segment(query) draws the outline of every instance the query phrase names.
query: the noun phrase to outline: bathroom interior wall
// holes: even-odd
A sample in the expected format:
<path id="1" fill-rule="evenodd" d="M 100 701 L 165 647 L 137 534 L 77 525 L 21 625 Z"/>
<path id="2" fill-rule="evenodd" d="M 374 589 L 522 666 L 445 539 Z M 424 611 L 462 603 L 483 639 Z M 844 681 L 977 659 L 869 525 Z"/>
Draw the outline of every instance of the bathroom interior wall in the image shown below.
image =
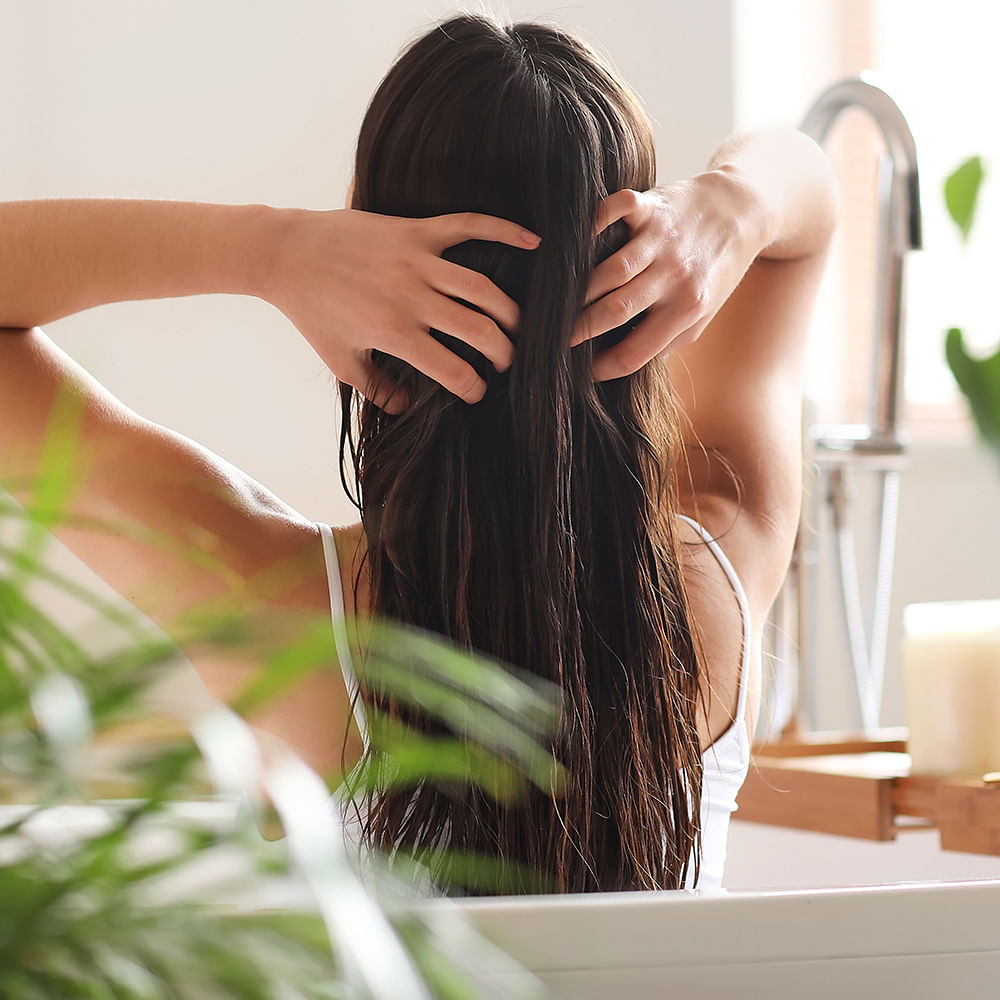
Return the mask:
<path id="1" fill-rule="evenodd" d="M 389 0 L 368 4 L 297 0 L 284 3 L 180 0 L 168 5 L 137 5 L 125 0 L 97 0 L 81 5 L 45 0 L 0 0 L 8 97 L 0 107 L 0 130 L 8 156 L 0 181 L 5 198 L 60 196 L 131 196 L 331 208 L 342 206 L 350 174 L 354 139 L 369 96 L 399 49 L 457 3 Z M 325 370 L 281 315 L 263 302 L 227 297 L 207 297 L 162 303 L 120 304 L 52 324 L 48 332 L 123 399 L 145 415 L 189 434 L 236 463 L 311 517 L 337 521 L 353 517 L 336 475 L 333 392 Z M 581 33 L 603 48 L 642 95 L 656 119 L 662 180 L 696 171 L 732 125 L 728 0 L 692 4 L 634 0 L 622 11 L 600 1 L 552 8 L 521 1 L 503 6 L 514 17 L 540 16 Z M 689 79 L 700 80 L 697 101 L 690 92 Z"/>
<path id="2" fill-rule="evenodd" d="M 550 8 L 530 2 L 462 4 L 449 0 L 380 0 L 366 5 L 334 0 L 215 0 L 136 5 L 129 0 L 93 0 L 84 5 L 48 0 L 0 0 L 0 38 L 5 42 L 0 68 L 0 138 L 6 155 L 0 175 L 0 197 L 7 199 L 108 196 L 267 204 L 322 209 L 342 207 L 351 172 L 354 142 L 368 99 L 397 52 L 438 18 L 463 7 L 550 21 L 583 35 L 607 55 L 643 97 L 655 120 L 662 181 L 697 171 L 733 125 L 729 0 L 694 3 L 631 0 L 623 9 L 597 1 Z M 145 416 L 192 437 L 243 469 L 309 517 L 336 523 L 356 519 L 337 471 L 336 399 L 330 375 L 286 319 L 263 301 L 227 296 L 204 297 L 111 305 L 50 324 L 47 333 L 125 402 Z M 101 590 L 101 583 L 55 545 L 57 565 Z M 61 617 L 71 621 L 83 611 L 52 596 Z M 195 698 L 200 686 L 193 682 L 177 694 L 181 701 Z M 698 95 L 692 95 L 689 80 L 698 79 Z"/>
<path id="3" fill-rule="evenodd" d="M 457 3 L 390 0 L 368 4 L 290 0 L 279 5 L 258 0 L 178 0 L 166 6 L 107 0 L 68 5 L 54 0 L 0 0 L 0 35 L 6 43 L 0 66 L 0 132 L 6 159 L 0 175 L 0 197 L 123 196 L 268 203 L 321 209 L 340 206 L 349 179 L 353 140 L 368 97 L 397 50 L 437 16 L 457 8 Z M 52 324 L 47 332 L 126 402 L 148 417 L 189 434 L 243 468 L 310 517 L 337 522 L 353 517 L 336 472 L 335 399 L 329 375 L 282 315 L 258 300 L 210 296 L 193 299 L 113 305 Z M 630 0 L 612 5 L 603 0 L 549 7 L 518 0 L 498 9 L 517 17 L 545 17 L 597 42 L 644 98 L 658 127 L 661 181 L 699 170 L 718 141 L 739 124 L 797 120 L 810 95 L 798 92 L 768 116 L 739 81 L 781 72 L 780 53 L 754 50 L 734 62 L 733 39 L 746 29 L 747 0 Z M 990 554 L 1000 551 L 1000 533 L 995 516 L 1000 473 L 964 440 L 916 447 L 903 484 L 894 622 L 904 601 L 1000 595 Z M 824 678 L 821 725 L 852 725 L 855 718 L 830 603 L 823 633 L 831 664 Z M 902 723 L 896 628 L 891 646 L 885 722 Z M 782 3 L 768 15 L 803 18 L 802 4 Z M 825 70 L 813 63 L 818 86 Z"/>

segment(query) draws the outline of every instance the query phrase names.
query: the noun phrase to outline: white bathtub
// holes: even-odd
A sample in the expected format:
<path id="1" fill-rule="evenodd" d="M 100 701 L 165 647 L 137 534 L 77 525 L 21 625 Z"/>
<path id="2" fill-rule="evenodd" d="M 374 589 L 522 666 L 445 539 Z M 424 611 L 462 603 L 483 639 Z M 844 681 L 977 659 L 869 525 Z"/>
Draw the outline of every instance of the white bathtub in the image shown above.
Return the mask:
<path id="1" fill-rule="evenodd" d="M 1000 880 L 957 883 L 923 883 L 867 888 L 782 892 L 737 892 L 700 895 L 626 893 L 584 897 L 548 897 L 460 902 L 459 906 L 488 937 L 503 945 L 560 998 L 716 998 L 799 997 L 815 1000 L 887 997 L 984 1000 L 1000 996 Z M 496 982 L 497 976 L 483 969 L 483 980 Z"/>
<path id="2" fill-rule="evenodd" d="M 417 907 L 463 911 L 482 932 L 514 956 L 557 997 L 578 999 L 711 998 L 803 997 L 807 1000 L 836 1000 L 904 997 L 919 1000 L 983 1000 L 1000 996 L 1000 878 L 979 881 L 915 883 L 847 889 L 697 893 L 627 893 L 470 900 L 426 900 Z M 243 909 L 312 905 L 302 885 L 258 885 L 242 854 L 222 851 L 187 870 L 172 874 L 165 895 L 223 900 L 235 886 Z M 47 810 L 32 823 L 34 837 L 52 845 L 103 829 L 105 812 L 93 806 L 64 806 Z M 227 820 L 236 807 L 232 802 L 177 804 L 174 812 L 210 825 Z M 482 982 L 502 988 L 506 972 L 483 966 L 476 971 Z M 21 807 L 0 806 L 0 821 L 15 817 Z M 156 844 L 155 829 L 147 843 Z"/>

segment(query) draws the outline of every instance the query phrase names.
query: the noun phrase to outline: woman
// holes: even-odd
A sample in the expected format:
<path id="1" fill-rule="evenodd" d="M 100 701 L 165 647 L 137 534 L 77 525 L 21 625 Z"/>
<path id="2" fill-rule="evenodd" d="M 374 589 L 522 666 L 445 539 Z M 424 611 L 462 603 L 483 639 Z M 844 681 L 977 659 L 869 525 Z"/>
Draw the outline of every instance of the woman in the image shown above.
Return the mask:
<path id="1" fill-rule="evenodd" d="M 554 29 L 461 16 L 436 27 L 402 55 L 378 89 L 360 131 L 352 211 L 322 213 L 168 203 L 48 202 L 4 205 L 0 219 L 0 478 L 13 484 L 30 480 L 59 388 L 68 381 L 83 415 L 72 514 L 136 522 L 156 532 L 107 535 L 63 525 L 56 532 L 115 587 L 165 627 L 205 599 L 227 599 L 250 613 L 274 607 L 384 614 L 430 629 L 559 683 L 565 714 L 553 748 L 570 775 L 565 787 L 502 806 L 476 792 L 422 788 L 404 797 L 387 793 L 368 803 L 364 834 L 370 844 L 421 851 L 442 842 L 537 870 L 565 891 L 719 884 L 729 817 L 748 765 L 758 695 L 761 626 L 786 570 L 798 519 L 800 371 L 807 323 L 835 215 L 835 185 L 823 154 L 800 133 L 778 131 L 734 138 L 720 148 L 703 174 L 657 191 L 649 121 L 621 82 L 584 45 Z M 259 295 L 283 310 L 342 382 L 343 446 L 357 475 L 362 523 L 334 531 L 306 520 L 222 459 L 125 409 L 32 326 L 104 302 L 223 291 Z M 344 672 L 312 678 L 257 720 L 324 770 L 361 759 L 365 735 L 350 720 L 354 694 L 346 642 L 338 643 Z M 184 647 L 213 689 L 224 695 L 254 668 Z M 208 572 L 181 555 L 186 546 L 207 541 L 223 572 Z M 294 566 L 295 586 L 278 592 L 263 582 Z"/>

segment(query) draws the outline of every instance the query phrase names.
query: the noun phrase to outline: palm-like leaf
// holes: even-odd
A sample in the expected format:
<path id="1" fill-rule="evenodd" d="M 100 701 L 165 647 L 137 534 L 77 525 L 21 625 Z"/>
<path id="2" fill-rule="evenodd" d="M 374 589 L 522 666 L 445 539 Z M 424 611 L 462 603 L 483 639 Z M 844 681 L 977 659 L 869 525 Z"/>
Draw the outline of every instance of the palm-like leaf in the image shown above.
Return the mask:
<path id="1" fill-rule="evenodd" d="M 46 447 L 51 469 L 36 488 L 30 513 L 0 497 L 0 525 L 21 519 L 23 542 L 0 546 L 0 801 L 20 803 L 0 807 L 0 996 L 14 1000 L 35 998 L 306 997 L 465 997 L 477 994 L 453 953 L 457 934 L 462 950 L 490 949 L 463 926 L 443 931 L 436 919 L 417 917 L 409 905 L 413 890 L 399 890 L 399 868 L 388 875 L 375 858 L 364 880 L 347 848 L 325 785 L 294 756 L 241 775 L 246 787 L 264 787 L 282 820 L 287 839 L 275 844 L 261 839 L 252 812 L 221 803 L 205 816 L 187 816 L 175 803 L 210 791 L 206 772 L 223 779 L 223 792 L 234 793 L 232 762 L 260 761 L 259 752 L 244 753 L 252 732 L 227 709 L 195 726 L 201 748 L 180 728 L 119 762 L 130 798 L 112 803 L 93 798 L 93 748 L 110 729 L 145 715 L 148 688 L 176 659 L 176 647 L 119 606 L 108 605 L 47 566 L 44 530 L 62 519 L 73 439 L 71 408 L 59 411 Z M 388 720 L 371 720 L 384 754 L 392 758 L 397 782 L 465 778 L 498 795 L 512 795 L 527 780 L 549 787 L 559 774 L 544 745 L 556 718 L 551 692 L 426 636 L 381 623 L 373 627 L 369 665 L 374 681 L 441 720 L 452 735 L 438 741 L 408 733 Z M 279 650 L 261 651 L 262 670 L 236 701 L 242 712 L 258 707 L 309 673 L 336 660 L 329 621 L 309 625 Z M 119 639 L 96 657 L 33 600 L 31 584 L 38 579 L 74 598 Z M 261 629 L 222 612 L 202 614 L 192 626 L 204 642 L 247 646 Z M 260 910 L 260 893 L 287 893 L 291 871 L 312 890 L 312 903 L 273 913 Z M 468 858 L 471 882 L 490 885 L 491 867 Z M 392 899 L 388 911 L 376 898 Z"/>

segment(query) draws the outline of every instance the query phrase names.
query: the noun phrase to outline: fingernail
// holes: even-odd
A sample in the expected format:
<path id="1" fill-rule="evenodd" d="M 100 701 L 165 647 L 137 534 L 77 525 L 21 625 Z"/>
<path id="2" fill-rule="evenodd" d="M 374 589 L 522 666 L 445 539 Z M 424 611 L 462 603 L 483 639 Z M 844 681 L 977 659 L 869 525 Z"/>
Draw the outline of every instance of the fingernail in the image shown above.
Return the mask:
<path id="1" fill-rule="evenodd" d="M 541 243 L 541 237 L 527 230 L 522 230 L 520 236 L 521 240 L 526 246 L 535 247 Z"/>

